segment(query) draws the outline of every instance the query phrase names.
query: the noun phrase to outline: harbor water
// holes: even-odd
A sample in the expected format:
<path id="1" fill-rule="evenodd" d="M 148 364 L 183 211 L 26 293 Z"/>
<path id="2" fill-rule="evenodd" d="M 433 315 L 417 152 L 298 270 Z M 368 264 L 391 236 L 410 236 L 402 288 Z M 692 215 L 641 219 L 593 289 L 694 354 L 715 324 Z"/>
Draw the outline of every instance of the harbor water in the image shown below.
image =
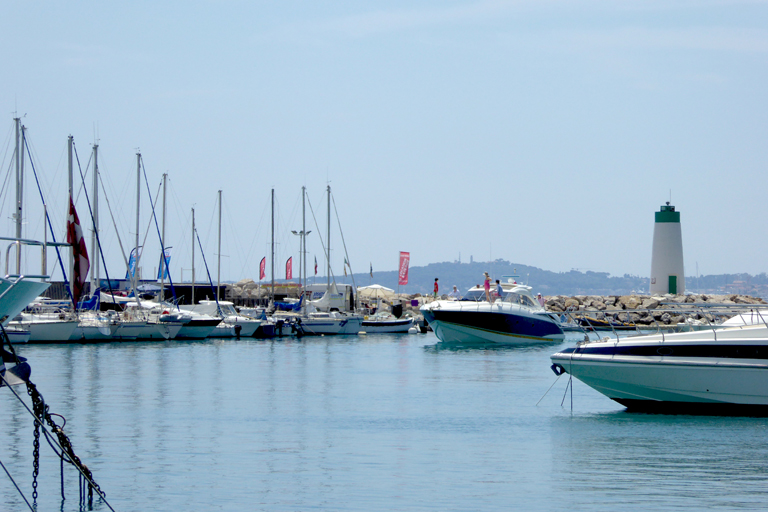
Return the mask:
<path id="1" fill-rule="evenodd" d="M 567 393 L 568 375 L 557 378 L 550 370 L 549 354 L 576 341 L 530 348 L 442 345 L 431 335 L 394 335 L 128 343 L 36 345 L 18 347 L 32 366 L 32 377 L 53 412 L 66 416 L 66 433 L 116 511 L 174 510 L 359 511 L 591 510 L 756 510 L 768 508 L 768 419 L 634 414 L 576 381 Z M 33 420 L 7 388 L 0 389 L 0 408 L 3 412 L 0 459 L 31 500 Z M 42 441 L 37 510 L 79 510 L 77 478 L 72 468 L 65 468 L 66 501 L 61 500 L 59 461 Z M 27 509 L 8 478 L 0 472 L 0 510 Z M 93 510 L 109 510 L 96 499 Z"/>

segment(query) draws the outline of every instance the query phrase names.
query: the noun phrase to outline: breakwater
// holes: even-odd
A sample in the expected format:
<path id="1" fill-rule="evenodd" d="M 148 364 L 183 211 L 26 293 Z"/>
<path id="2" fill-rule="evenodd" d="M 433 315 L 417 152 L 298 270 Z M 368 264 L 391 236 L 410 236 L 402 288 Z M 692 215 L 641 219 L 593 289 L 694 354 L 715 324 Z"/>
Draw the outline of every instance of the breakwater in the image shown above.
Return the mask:
<path id="1" fill-rule="evenodd" d="M 747 295 L 730 294 L 724 295 L 702 294 L 680 295 L 645 295 L 633 294 L 600 296 L 592 295 L 579 295 L 569 296 L 563 295 L 545 296 L 545 309 L 555 313 L 566 313 L 574 317 L 589 316 L 595 318 L 608 318 L 624 322 L 645 325 L 659 324 L 672 325 L 693 320 L 712 323 L 718 322 L 734 316 L 737 310 L 748 310 L 750 306 L 764 305 L 768 304 L 764 299 Z M 405 311 L 411 311 L 414 316 L 420 315 L 419 308 L 423 303 L 434 300 L 431 295 L 426 296 L 418 295 L 402 296 Z M 448 300 L 448 295 L 441 295 L 441 299 Z"/>
<path id="2" fill-rule="evenodd" d="M 733 316 L 738 309 L 767 304 L 762 298 L 736 294 L 722 295 L 696 294 L 685 295 L 638 295 L 592 296 L 581 295 L 571 296 L 545 296 L 545 306 L 547 310 L 558 313 L 567 312 L 575 316 L 588 316 L 602 318 L 610 318 L 640 325 L 663 324 L 667 325 L 681 323 L 687 320 L 699 320 L 709 322 L 717 322 Z"/>

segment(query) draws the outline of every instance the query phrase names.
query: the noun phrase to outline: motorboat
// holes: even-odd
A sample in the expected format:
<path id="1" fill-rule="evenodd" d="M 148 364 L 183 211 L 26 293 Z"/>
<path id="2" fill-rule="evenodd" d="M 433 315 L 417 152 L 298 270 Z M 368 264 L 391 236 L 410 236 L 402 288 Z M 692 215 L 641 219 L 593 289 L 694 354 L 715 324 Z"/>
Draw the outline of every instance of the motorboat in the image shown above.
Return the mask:
<path id="1" fill-rule="evenodd" d="M 368 334 L 387 333 L 408 333 L 410 328 L 414 326 L 414 319 L 411 317 L 403 317 L 399 318 L 389 312 L 382 311 L 365 317 L 362 322 L 362 330 Z"/>
<path id="2" fill-rule="evenodd" d="M 319 311 L 315 311 L 302 316 L 293 317 L 293 326 L 297 334 L 302 335 L 357 335 L 362 329 L 363 315 L 349 314 L 336 311 L 325 312 Z"/>
<path id="3" fill-rule="evenodd" d="M 471 288 L 462 300 L 438 300 L 423 305 L 420 310 L 426 321 L 432 328 L 440 341 L 447 343 L 462 343 L 485 342 L 520 345 L 559 342 L 565 338 L 559 319 L 555 314 L 547 312 L 532 296 L 530 286 L 512 282 L 502 284 L 502 296 L 491 302 L 485 301 L 485 290 L 479 286 Z"/>
<path id="4" fill-rule="evenodd" d="M 214 338 L 241 337 L 252 337 L 261 324 L 261 320 L 238 314 L 232 302 L 228 301 L 202 300 L 196 305 L 183 305 L 179 307 L 185 311 L 192 311 L 196 313 L 206 314 L 212 317 L 217 317 L 221 320 L 210 333 L 208 336 Z"/>
<path id="5" fill-rule="evenodd" d="M 764 323 L 715 329 L 666 334 L 662 333 L 621 337 L 605 337 L 599 340 L 579 342 L 575 347 L 565 348 L 551 356 L 553 371 L 557 374 L 568 373 L 604 395 L 632 410 L 680 413 L 749 413 L 768 414 L 768 325 Z"/>

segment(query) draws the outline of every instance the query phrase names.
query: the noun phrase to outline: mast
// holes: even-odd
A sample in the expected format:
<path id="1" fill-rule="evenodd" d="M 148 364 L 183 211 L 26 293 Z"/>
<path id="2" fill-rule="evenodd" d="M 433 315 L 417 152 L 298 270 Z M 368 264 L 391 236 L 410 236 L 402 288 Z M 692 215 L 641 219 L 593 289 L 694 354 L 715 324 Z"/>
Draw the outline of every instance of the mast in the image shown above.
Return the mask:
<path id="1" fill-rule="evenodd" d="M 167 260 L 165 254 L 165 239 L 166 217 L 166 195 L 167 177 L 167 173 L 163 173 L 163 200 L 161 246 L 161 280 L 160 301 L 164 301 L 164 277 L 167 270 Z"/>
<path id="2" fill-rule="evenodd" d="M 140 152 L 136 152 L 137 160 L 137 186 L 136 205 L 137 203 L 136 212 L 136 228 L 135 249 L 134 272 L 132 278 L 134 290 L 136 290 L 138 283 L 138 277 L 139 271 L 138 267 L 139 259 L 140 227 L 139 223 L 140 217 L 140 199 L 141 177 L 141 156 Z"/>
<path id="3" fill-rule="evenodd" d="M 306 287 L 306 234 L 305 203 L 306 187 L 302 185 L 302 229 L 301 246 L 300 275 L 300 282 L 302 285 L 302 292 L 303 294 Z M 303 281 L 301 280 L 303 275 Z"/>
<path id="4" fill-rule="evenodd" d="M 328 185 L 327 188 L 327 245 L 327 289 L 330 289 L 330 267 L 331 269 L 330 260 L 330 252 L 331 248 L 330 243 L 330 230 L 331 222 L 330 224 L 331 214 L 331 192 L 330 185 Z"/>
<path id="5" fill-rule="evenodd" d="M 192 274 L 191 297 L 191 304 L 194 305 L 195 295 L 195 211 L 192 207 Z"/>
<path id="6" fill-rule="evenodd" d="M 222 204 L 222 192 L 220 189 L 218 192 L 218 205 L 219 209 L 218 214 L 218 248 L 217 277 L 216 299 L 217 301 L 221 300 L 220 295 L 220 278 L 221 256 L 221 226 Z"/>
<path id="7" fill-rule="evenodd" d="M 91 252 L 93 263 L 91 274 L 91 284 L 90 289 L 92 295 L 95 291 L 99 278 L 99 260 L 98 232 L 99 228 L 98 215 L 98 176 L 99 172 L 98 165 L 98 144 L 94 144 L 93 149 L 94 164 L 93 181 L 93 201 L 92 205 L 93 211 L 93 224 Z"/>
<path id="8" fill-rule="evenodd" d="M 274 303 L 274 288 L 275 284 L 274 277 L 274 189 L 272 189 L 271 194 L 271 298 Z"/>
<path id="9" fill-rule="evenodd" d="M 74 202 L 73 195 L 73 136 L 69 135 L 68 138 L 68 192 L 70 201 Z M 69 254 L 68 276 L 72 276 L 73 272 L 74 260 L 73 253 L 70 249 Z M 67 215 L 69 215 L 69 205 L 67 205 Z"/>
<path id="10" fill-rule="evenodd" d="M 15 118 L 16 128 L 16 210 L 15 214 L 16 232 L 16 239 L 22 239 L 22 220 L 23 186 L 24 160 L 23 144 L 25 127 L 20 124 L 20 118 Z M 18 244 L 16 254 L 16 274 L 19 275 L 21 270 L 21 245 Z"/>

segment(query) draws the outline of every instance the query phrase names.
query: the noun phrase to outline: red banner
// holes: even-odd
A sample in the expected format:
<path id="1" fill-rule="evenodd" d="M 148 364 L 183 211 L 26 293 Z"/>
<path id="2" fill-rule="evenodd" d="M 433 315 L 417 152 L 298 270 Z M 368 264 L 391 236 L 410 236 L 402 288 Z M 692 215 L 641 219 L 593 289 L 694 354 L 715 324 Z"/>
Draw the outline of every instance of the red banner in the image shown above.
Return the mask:
<path id="1" fill-rule="evenodd" d="M 265 279 L 266 271 L 266 257 L 263 257 L 260 263 L 259 278 L 261 280 Z"/>
<path id="2" fill-rule="evenodd" d="M 399 276 L 398 285 L 408 285 L 408 275 L 410 255 L 409 252 L 400 252 L 399 272 Z"/>
<path id="3" fill-rule="evenodd" d="M 286 280 L 288 280 L 292 279 L 292 257 L 289 257 L 287 261 L 286 262 Z"/>
<path id="4" fill-rule="evenodd" d="M 72 279 L 72 292 L 75 308 L 82 295 L 84 286 L 89 269 L 89 260 L 86 248 L 86 243 L 83 237 L 82 231 L 72 198 L 70 195 L 69 208 L 69 213 L 67 223 L 67 243 L 71 243 L 74 263 Z"/>

